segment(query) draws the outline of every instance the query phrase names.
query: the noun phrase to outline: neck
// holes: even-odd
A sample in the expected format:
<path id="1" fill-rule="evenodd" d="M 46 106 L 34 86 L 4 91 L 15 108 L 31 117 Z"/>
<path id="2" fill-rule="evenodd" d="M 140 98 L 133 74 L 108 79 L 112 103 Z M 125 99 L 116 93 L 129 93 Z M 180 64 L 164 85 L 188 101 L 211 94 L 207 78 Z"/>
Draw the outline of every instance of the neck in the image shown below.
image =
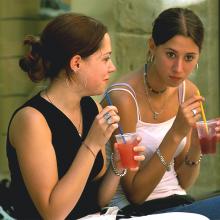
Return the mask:
<path id="1" fill-rule="evenodd" d="M 80 102 L 82 97 L 75 91 L 74 90 L 71 85 L 66 85 L 66 83 L 64 81 L 63 83 L 57 82 L 52 82 L 49 86 L 45 91 L 45 95 L 48 100 L 48 96 L 50 100 L 55 106 L 66 109 L 67 110 L 79 109 L 80 107 Z"/>
<path id="2" fill-rule="evenodd" d="M 148 90 L 152 93 L 156 94 L 160 94 L 164 93 L 167 89 L 168 88 L 161 89 L 159 90 L 155 89 L 150 85 L 147 72 L 144 73 L 144 74 L 146 86 Z"/>

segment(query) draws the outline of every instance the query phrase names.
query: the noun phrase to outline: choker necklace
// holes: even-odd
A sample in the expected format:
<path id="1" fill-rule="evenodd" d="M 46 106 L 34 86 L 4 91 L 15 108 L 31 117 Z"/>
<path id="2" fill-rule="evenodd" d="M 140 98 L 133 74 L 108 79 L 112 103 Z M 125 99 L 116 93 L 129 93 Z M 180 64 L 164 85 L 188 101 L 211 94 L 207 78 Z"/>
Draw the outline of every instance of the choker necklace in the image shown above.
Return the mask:
<path id="1" fill-rule="evenodd" d="M 77 126 L 73 123 L 78 133 L 80 137 L 82 137 L 82 133 L 80 131 L 82 122 L 82 118 L 80 113 L 80 119 L 78 127 L 76 127 Z M 49 96 L 48 95 L 47 91 L 46 89 L 44 93 L 49 102 L 57 108 L 51 100 Z"/>
<path id="2" fill-rule="evenodd" d="M 164 111 L 164 109 L 167 99 L 165 99 L 160 111 L 158 112 L 153 109 L 151 102 L 150 97 L 147 86 L 147 79 L 146 81 L 147 76 L 146 78 L 147 73 L 145 71 L 144 74 L 144 87 L 147 101 L 150 109 L 153 115 L 152 116 L 154 120 L 157 120 L 158 116 Z M 166 90 L 165 88 L 164 92 Z"/>
<path id="3" fill-rule="evenodd" d="M 149 88 L 149 91 L 155 94 L 160 94 L 164 93 L 167 89 L 166 87 L 165 89 L 158 91 L 153 89 L 150 85 L 148 81 L 147 74 L 145 74 L 145 85 L 146 83 L 148 90 Z"/>

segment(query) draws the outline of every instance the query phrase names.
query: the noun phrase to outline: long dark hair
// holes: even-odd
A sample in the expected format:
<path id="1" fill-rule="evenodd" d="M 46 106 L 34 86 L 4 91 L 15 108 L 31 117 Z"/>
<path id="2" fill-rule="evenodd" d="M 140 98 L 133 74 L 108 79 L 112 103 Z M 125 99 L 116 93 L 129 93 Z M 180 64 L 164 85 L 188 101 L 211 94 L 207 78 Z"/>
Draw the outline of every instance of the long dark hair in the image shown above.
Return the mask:
<path id="1" fill-rule="evenodd" d="M 159 14 L 159 15 L 155 20 L 153 24 L 152 36 L 154 41 L 157 46 L 166 42 L 176 35 L 180 35 L 191 38 L 199 48 L 201 52 L 204 35 L 204 29 L 202 21 L 200 19 L 192 10 L 184 8 L 171 8 L 166 10 Z"/>
<path id="2" fill-rule="evenodd" d="M 56 77 L 61 69 L 65 69 L 68 75 L 72 74 L 69 64 L 71 58 L 75 55 L 79 55 L 83 58 L 86 58 L 92 54 L 100 48 L 101 43 L 104 36 L 107 31 L 107 27 L 97 20 L 93 18 L 80 14 L 72 13 L 68 13 L 57 17 L 48 24 L 43 31 L 39 39 L 33 36 L 27 36 L 24 41 L 24 45 L 29 45 L 31 48 L 29 53 L 25 56 L 20 59 L 19 64 L 23 71 L 27 72 L 31 80 L 36 82 L 48 78 L 52 79 Z"/>

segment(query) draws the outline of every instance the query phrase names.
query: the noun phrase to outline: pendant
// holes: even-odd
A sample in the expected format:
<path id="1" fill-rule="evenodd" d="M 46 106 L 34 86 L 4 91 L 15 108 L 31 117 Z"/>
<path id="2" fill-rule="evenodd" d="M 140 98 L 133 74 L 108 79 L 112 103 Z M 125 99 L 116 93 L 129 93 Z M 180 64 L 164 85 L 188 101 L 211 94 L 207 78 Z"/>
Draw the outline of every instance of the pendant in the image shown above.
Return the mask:
<path id="1" fill-rule="evenodd" d="M 157 120 L 157 118 L 159 114 L 158 112 L 153 112 L 153 119 L 156 120 Z"/>

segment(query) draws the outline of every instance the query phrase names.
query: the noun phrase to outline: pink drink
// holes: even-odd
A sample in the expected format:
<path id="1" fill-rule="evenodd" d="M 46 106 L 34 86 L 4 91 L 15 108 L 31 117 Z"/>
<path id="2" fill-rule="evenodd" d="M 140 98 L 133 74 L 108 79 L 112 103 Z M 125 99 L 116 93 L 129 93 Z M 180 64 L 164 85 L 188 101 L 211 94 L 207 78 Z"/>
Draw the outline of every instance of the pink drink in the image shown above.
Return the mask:
<path id="1" fill-rule="evenodd" d="M 213 137 L 205 136 L 207 137 L 203 137 L 200 139 L 200 143 L 201 149 L 202 154 L 215 154 L 216 152 L 216 143 L 217 137 L 215 136 L 211 136 Z"/>
<path id="2" fill-rule="evenodd" d="M 118 143 L 118 151 L 119 151 L 122 168 L 134 168 L 138 167 L 138 162 L 134 160 L 134 156 L 137 155 L 137 152 L 134 152 L 133 148 L 138 144 L 137 139 L 136 140 L 137 136 L 136 133 L 126 133 L 122 135 L 121 134 L 115 135 L 117 143 Z"/>
<path id="3" fill-rule="evenodd" d="M 137 145 L 136 141 L 132 142 L 134 143 L 124 143 L 118 144 L 118 148 L 120 155 L 120 157 L 123 169 L 124 168 L 134 168 L 138 167 L 138 162 L 134 160 L 134 156 L 138 154 L 137 153 L 133 151 L 133 147 Z"/>
<path id="4" fill-rule="evenodd" d="M 216 120 L 212 119 L 214 120 L 208 120 L 206 125 L 203 121 L 200 121 L 196 123 L 199 138 L 201 150 L 202 155 L 203 154 L 215 154 L 216 152 L 216 146 L 217 138 L 215 129 L 216 125 Z"/>

